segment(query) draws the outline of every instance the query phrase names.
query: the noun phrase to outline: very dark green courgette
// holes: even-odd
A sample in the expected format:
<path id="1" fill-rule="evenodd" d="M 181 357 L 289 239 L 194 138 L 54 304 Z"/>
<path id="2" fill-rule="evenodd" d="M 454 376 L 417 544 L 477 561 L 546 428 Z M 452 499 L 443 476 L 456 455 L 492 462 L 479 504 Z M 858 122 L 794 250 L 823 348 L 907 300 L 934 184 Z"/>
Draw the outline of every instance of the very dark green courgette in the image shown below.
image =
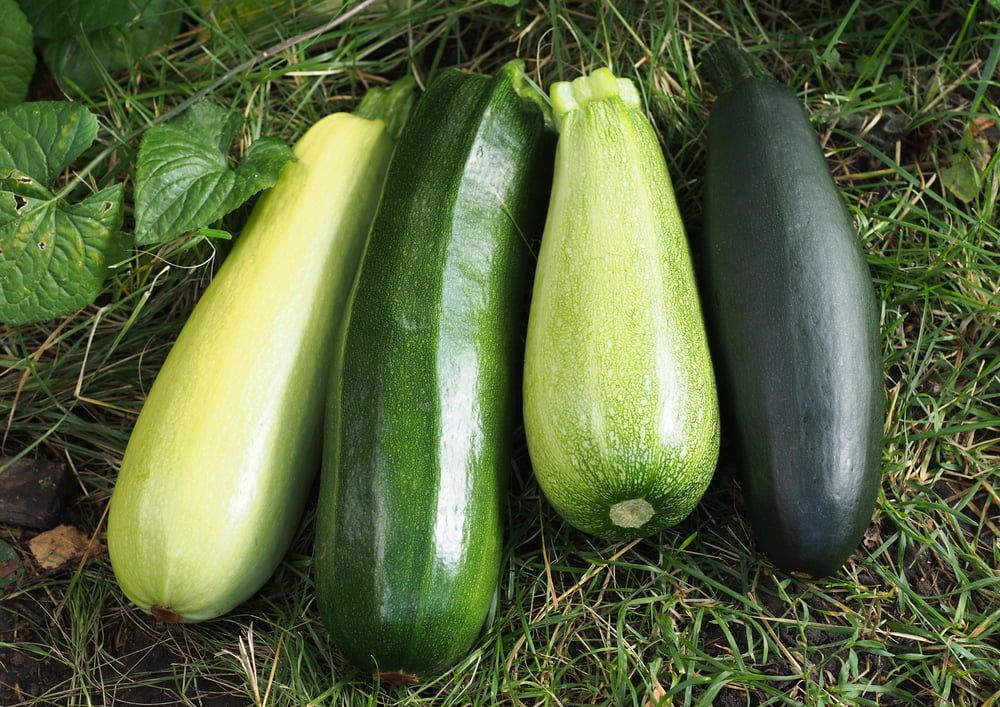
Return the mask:
<path id="1" fill-rule="evenodd" d="M 432 83 L 403 132 L 392 161 L 350 312 L 342 366 L 331 382 L 315 555 L 318 604 L 324 621 L 343 653 L 359 667 L 379 673 L 382 680 L 415 680 L 449 667 L 464 655 L 479 634 L 496 591 L 502 548 L 503 494 L 517 412 L 529 239 L 540 231 L 548 187 L 546 176 L 552 157 L 541 110 L 527 95 L 521 65 L 515 62 L 492 78 L 448 70 Z"/>
<path id="2" fill-rule="evenodd" d="M 780 567 L 821 576 L 836 571 L 858 544 L 872 514 L 879 487 L 884 402 L 877 309 L 872 282 L 855 229 L 835 185 L 813 129 L 798 98 L 729 42 L 707 49 L 702 61 L 719 96 L 711 111 L 708 141 L 705 250 L 715 345 L 721 357 L 721 383 L 728 396 L 742 462 L 742 486 L 753 525 L 763 550 Z"/>

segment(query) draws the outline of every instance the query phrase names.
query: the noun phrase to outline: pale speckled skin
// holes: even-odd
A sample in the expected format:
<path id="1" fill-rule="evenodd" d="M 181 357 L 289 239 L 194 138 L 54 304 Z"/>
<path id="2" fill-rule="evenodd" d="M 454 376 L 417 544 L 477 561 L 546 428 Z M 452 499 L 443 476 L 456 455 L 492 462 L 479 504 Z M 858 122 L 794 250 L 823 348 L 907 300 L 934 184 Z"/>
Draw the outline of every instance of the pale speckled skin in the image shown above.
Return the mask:
<path id="1" fill-rule="evenodd" d="M 191 314 L 154 383 L 130 438 L 111 503 L 108 524 L 108 545 L 113 568 L 124 593 L 141 608 L 164 607 L 178 613 L 183 621 L 207 620 L 227 612 L 253 594 L 273 572 L 290 544 L 319 460 L 324 384 L 334 351 L 333 344 L 363 250 L 393 144 L 382 123 L 336 113 L 318 122 L 295 144 L 296 161 L 286 166 L 277 185 L 262 197 L 233 250 Z"/>
<path id="2" fill-rule="evenodd" d="M 719 423 L 715 383 L 687 244 L 663 156 L 647 118 L 615 96 L 585 103 L 563 116 L 557 150 L 553 188 L 536 274 L 528 328 L 524 382 L 524 419 L 529 449 L 536 476 L 549 501 L 574 527 L 603 537 L 623 539 L 642 536 L 674 524 L 690 513 L 710 483 L 718 455 Z M 628 528 L 612 524 L 608 511 L 615 503 L 640 498 L 650 502 L 656 513 L 642 527 Z"/>

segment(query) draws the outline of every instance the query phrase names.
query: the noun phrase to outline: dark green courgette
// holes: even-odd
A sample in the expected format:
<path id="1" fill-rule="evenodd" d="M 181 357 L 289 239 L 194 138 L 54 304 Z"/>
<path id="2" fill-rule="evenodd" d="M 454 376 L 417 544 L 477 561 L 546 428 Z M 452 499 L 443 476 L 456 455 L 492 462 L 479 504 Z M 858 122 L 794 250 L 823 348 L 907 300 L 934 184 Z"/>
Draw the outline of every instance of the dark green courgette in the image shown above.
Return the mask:
<path id="1" fill-rule="evenodd" d="M 318 601 L 323 620 L 344 654 L 359 667 L 379 673 L 382 680 L 413 681 L 447 668 L 465 655 L 480 632 L 494 596 L 501 560 L 503 500 L 512 433 L 516 425 L 526 273 L 530 262 L 529 239 L 541 229 L 551 155 L 541 110 L 526 94 L 521 64 L 515 62 L 491 78 L 449 70 L 432 83 L 404 131 L 391 164 L 349 316 L 343 364 L 331 383 L 315 556 Z"/>
<path id="2" fill-rule="evenodd" d="M 879 487 L 884 404 L 877 308 L 870 274 L 849 215 L 837 191 L 815 133 L 797 97 L 730 43 L 717 43 L 703 54 L 703 63 L 718 94 L 709 122 L 705 238 L 710 310 L 714 320 L 714 342 L 722 360 L 720 382 L 728 395 L 742 461 L 741 484 L 755 532 L 765 553 L 780 567 L 819 576 L 835 572 L 857 546 L 871 518 Z"/>

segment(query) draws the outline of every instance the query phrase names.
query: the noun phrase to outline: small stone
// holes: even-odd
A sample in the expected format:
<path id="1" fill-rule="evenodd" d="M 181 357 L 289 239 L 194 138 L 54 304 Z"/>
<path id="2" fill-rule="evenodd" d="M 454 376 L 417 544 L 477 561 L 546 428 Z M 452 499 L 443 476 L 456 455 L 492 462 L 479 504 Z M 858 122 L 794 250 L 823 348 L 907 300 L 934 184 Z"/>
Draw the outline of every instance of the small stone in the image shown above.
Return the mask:
<path id="1" fill-rule="evenodd" d="M 0 474 L 0 523 L 39 529 L 51 528 L 58 520 L 69 498 L 71 490 L 70 477 L 64 463 L 42 459 L 22 459 L 15 462 Z M 9 462 L 9 458 L 0 457 L 0 469 Z"/>

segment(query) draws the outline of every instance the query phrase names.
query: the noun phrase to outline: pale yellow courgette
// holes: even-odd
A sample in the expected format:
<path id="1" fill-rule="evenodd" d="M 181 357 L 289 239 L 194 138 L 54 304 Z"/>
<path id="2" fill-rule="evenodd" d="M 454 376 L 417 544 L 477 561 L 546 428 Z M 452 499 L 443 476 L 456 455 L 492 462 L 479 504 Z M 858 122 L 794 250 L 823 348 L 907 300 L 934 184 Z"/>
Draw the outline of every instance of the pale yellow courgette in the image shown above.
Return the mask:
<path id="1" fill-rule="evenodd" d="M 370 95 L 357 114 L 337 113 L 318 121 L 295 145 L 296 162 L 288 163 L 275 187 L 261 197 L 233 250 L 191 314 L 154 383 L 130 438 L 112 499 L 108 523 L 108 545 L 113 568 L 124 593 L 139 606 L 165 621 L 199 621 L 222 615 L 254 594 L 275 570 L 293 538 L 318 462 L 327 372 L 339 349 L 340 327 L 392 151 L 396 131 L 412 100 L 410 85 L 398 85 L 384 95 Z"/>

